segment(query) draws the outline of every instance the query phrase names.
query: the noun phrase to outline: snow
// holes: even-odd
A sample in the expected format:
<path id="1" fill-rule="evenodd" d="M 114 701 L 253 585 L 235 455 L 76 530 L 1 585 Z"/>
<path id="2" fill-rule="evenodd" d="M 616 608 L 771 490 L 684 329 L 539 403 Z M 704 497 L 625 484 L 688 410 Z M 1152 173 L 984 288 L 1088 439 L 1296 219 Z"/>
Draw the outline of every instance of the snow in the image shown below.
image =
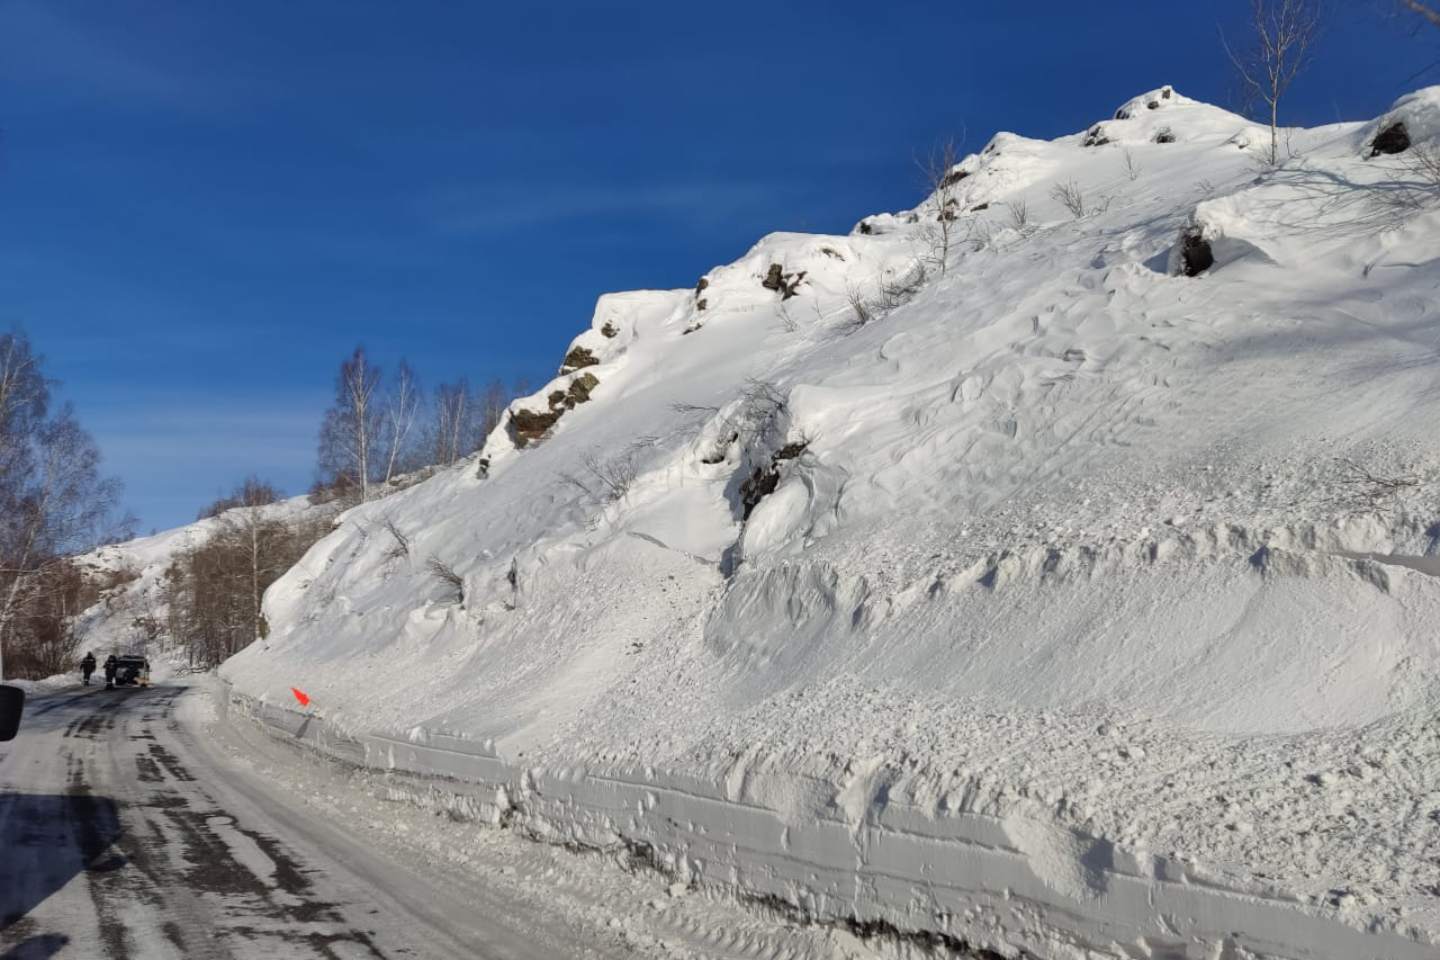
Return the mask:
<path id="1" fill-rule="evenodd" d="M 265 598 L 270 634 L 222 668 L 239 695 L 276 705 L 301 686 L 334 736 L 472 745 L 487 761 L 469 772 L 540 836 L 651 843 L 680 879 L 778 899 L 817 918 L 881 920 L 903 930 L 937 930 L 1007 955 L 1128 956 L 1184 940 L 1202 955 L 1433 956 L 1440 929 L 1440 740 L 1436 740 L 1440 545 L 1434 502 L 1440 212 L 1386 203 L 1384 183 L 1406 174 L 1406 155 L 1370 158 L 1363 148 L 1380 121 L 1284 132 L 1288 163 L 1268 172 L 1255 162 L 1269 138 L 1242 118 L 1163 88 L 1139 96 L 1093 128 L 1049 143 L 1002 133 L 959 166 L 957 242 L 943 273 L 923 239 L 936 205 L 867 217 L 845 238 L 773 233 L 695 289 L 605 296 L 578 340 L 597 363 L 563 374 L 514 409 L 562 412 L 546 436 L 519 446 L 501 426 L 484 455 L 392 497 L 351 511 Z M 1172 254 L 1183 229 L 1209 240 L 1217 262 L 1199 278 L 1175 276 Z M 1393 107 L 1427 139 L 1440 88 L 1428 88 Z M 774 471 L 775 488 L 745 519 L 741 499 L 756 472 Z M 572 410 L 549 400 L 586 374 L 599 381 Z M 428 571 L 433 556 L 463 577 L 463 600 Z M 392 519 L 410 540 L 409 556 L 395 557 L 380 522 Z M 1071 183 L 1087 200 L 1076 218 L 1052 193 Z M 856 323 L 851 295 L 875 302 L 873 322 Z M 795 296 L 761 286 L 775 263 Z M 1356 471 L 1416 482 L 1382 489 Z"/>

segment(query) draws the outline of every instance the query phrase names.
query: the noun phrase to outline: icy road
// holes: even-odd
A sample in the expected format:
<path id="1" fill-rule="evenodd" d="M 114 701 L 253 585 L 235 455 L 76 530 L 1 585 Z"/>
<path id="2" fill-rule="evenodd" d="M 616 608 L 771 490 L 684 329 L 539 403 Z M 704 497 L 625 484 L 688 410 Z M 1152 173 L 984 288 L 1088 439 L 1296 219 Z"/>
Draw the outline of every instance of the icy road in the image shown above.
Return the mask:
<path id="1" fill-rule="evenodd" d="M 247 767 L 233 763 L 176 715 L 177 702 L 191 693 L 181 685 L 109 692 L 97 687 L 32 699 L 19 739 L 0 747 L 0 955 L 7 959 L 64 958 L 372 958 L 609 956 L 580 930 L 500 890 L 458 884 L 452 874 L 439 879 L 421 863 L 386 856 L 345 823 L 329 821 Z"/>

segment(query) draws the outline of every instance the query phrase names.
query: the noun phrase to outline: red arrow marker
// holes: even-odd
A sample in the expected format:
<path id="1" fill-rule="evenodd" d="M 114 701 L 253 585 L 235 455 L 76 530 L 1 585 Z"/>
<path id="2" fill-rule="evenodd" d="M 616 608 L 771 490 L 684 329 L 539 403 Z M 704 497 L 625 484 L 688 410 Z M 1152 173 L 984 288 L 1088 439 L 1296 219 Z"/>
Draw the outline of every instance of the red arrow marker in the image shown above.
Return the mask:
<path id="1" fill-rule="evenodd" d="M 295 687 L 291 687 L 290 690 L 302 707 L 308 707 L 310 703 L 310 697 L 303 691 Z"/>

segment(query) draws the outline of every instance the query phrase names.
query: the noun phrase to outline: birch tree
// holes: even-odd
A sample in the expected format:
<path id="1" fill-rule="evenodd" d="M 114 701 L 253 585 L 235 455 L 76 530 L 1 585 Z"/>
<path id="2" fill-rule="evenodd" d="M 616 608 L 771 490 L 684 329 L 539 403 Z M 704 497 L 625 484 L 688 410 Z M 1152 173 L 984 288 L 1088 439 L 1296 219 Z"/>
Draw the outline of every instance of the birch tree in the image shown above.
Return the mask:
<path id="1" fill-rule="evenodd" d="M 398 472 L 413 466 L 409 459 L 410 445 L 410 435 L 416 419 L 421 397 L 418 380 L 413 370 L 406 361 L 402 360 L 397 367 L 392 385 L 387 395 L 383 418 L 387 449 L 384 482 L 388 485 Z"/>
<path id="2" fill-rule="evenodd" d="M 0 671 L 5 647 L 16 641 L 16 619 L 29 592 L 40 589 L 68 554 L 81 551 L 123 532 L 113 521 L 121 487 L 117 480 L 101 477 L 99 449 L 80 426 L 67 406 L 32 425 L 29 435 L 7 438 L 9 467 L 24 462 L 26 470 L 8 472 L 0 491 Z"/>
<path id="3" fill-rule="evenodd" d="M 343 362 L 337 375 L 335 399 L 322 424 L 319 446 L 320 471 L 336 485 L 348 482 L 359 491 L 361 502 L 370 500 L 372 483 L 378 464 L 375 455 L 377 441 L 382 425 L 380 404 L 377 395 L 381 379 L 381 370 L 370 362 L 363 347 L 357 347 L 351 356 Z"/>
<path id="4" fill-rule="evenodd" d="M 926 187 L 930 194 L 934 217 L 933 221 L 927 219 L 921 229 L 922 238 L 928 248 L 930 260 L 937 265 L 942 275 L 946 272 L 959 216 L 957 191 L 959 184 L 966 174 L 955 169 L 961 159 L 955 140 L 946 140 L 932 151 L 928 158 L 919 163 Z"/>
<path id="5" fill-rule="evenodd" d="M 462 378 L 452 383 L 440 384 L 435 391 L 432 403 L 432 421 L 429 433 L 433 462 L 440 466 L 450 466 L 476 449 L 485 405 L 475 398 L 466 379 Z"/>
<path id="6" fill-rule="evenodd" d="M 1238 51 L 1232 48 L 1222 32 L 1222 43 L 1239 81 L 1247 104 L 1262 103 L 1268 115 L 1270 142 L 1267 160 L 1271 167 L 1279 163 L 1279 108 L 1282 99 L 1299 73 L 1308 65 L 1313 45 L 1318 35 L 1321 17 L 1319 0 L 1252 0 L 1248 26 L 1251 32 L 1250 43 Z"/>

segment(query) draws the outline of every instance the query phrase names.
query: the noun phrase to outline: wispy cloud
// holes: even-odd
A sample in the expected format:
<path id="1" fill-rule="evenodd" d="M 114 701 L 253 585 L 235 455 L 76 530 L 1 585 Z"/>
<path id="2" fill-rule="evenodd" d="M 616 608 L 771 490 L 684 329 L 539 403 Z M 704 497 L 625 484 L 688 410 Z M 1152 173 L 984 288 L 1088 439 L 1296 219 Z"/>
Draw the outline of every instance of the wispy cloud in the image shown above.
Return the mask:
<path id="1" fill-rule="evenodd" d="M 194 108 L 216 92 L 212 83 L 203 77 L 162 64 L 138 51 L 136 45 L 63 13 L 56 5 L 23 0 L 0 1 L 0 79 L 8 85 L 55 96 L 184 109 Z"/>
<path id="2" fill-rule="evenodd" d="M 722 222 L 772 201 L 784 189 L 781 184 L 756 181 L 692 181 L 640 185 L 558 184 L 539 180 L 527 182 L 500 182 L 438 189 L 422 196 L 416 204 L 420 217 L 434 229 L 448 233 L 465 234 L 502 231 L 621 217 L 637 217 L 698 222 L 706 225 Z"/>

